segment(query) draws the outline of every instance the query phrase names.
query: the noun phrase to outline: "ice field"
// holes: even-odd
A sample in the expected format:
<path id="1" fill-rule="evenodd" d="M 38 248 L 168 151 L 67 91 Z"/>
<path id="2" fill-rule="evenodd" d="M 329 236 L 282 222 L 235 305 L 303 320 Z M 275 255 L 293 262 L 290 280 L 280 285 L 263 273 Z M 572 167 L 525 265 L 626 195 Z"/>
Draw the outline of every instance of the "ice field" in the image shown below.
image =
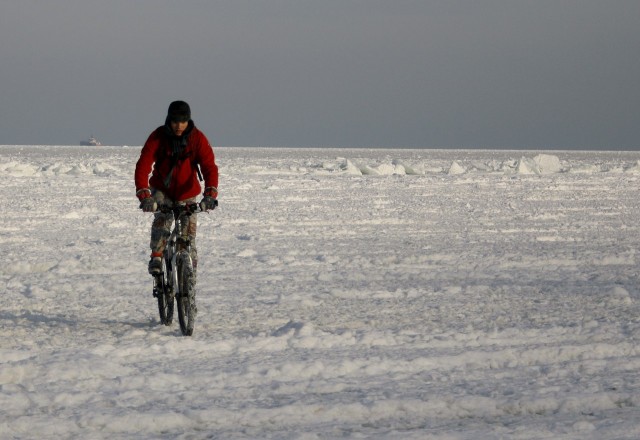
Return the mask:
<path id="1" fill-rule="evenodd" d="M 0 439 L 416 439 L 640 439 L 640 305 L 640 152 L 559 152 L 467 150 L 215 148 L 220 174 L 220 208 L 198 217 L 198 316 L 193 337 L 182 337 L 176 321 L 171 327 L 161 326 L 146 269 L 151 215 L 139 211 L 132 176 L 141 147 L 86 147 L 0 146 L 0 253 Z"/>

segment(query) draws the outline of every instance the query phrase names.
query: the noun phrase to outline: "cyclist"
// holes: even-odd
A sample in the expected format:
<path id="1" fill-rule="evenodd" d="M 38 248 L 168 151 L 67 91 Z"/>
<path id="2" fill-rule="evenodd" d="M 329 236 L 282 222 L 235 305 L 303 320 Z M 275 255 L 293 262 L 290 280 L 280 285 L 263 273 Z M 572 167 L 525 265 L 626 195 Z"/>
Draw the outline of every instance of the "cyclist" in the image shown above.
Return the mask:
<path id="1" fill-rule="evenodd" d="M 136 194 L 140 202 L 140 208 L 145 212 L 155 212 L 155 216 L 151 228 L 151 256 L 148 267 L 149 273 L 155 275 L 161 272 L 163 251 L 171 231 L 173 220 L 172 213 L 157 212 L 157 206 L 195 203 L 197 197 L 202 189 L 199 181 L 204 180 L 205 187 L 201 204 L 202 209 L 206 211 L 215 209 L 217 205 L 218 168 L 216 164 L 213 150 L 207 138 L 195 125 L 191 117 L 190 105 L 183 101 L 173 101 L 169 106 L 164 125 L 157 128 L 151 133 L 143 147 L 135 169 L 135 178 Z M 197 252 L 195 243 L 197 224 L 197 217 L 194 212 L 185 223 L 191 243 L 191 256 L 193 263 L 195 281 L 197 262 Z"/>

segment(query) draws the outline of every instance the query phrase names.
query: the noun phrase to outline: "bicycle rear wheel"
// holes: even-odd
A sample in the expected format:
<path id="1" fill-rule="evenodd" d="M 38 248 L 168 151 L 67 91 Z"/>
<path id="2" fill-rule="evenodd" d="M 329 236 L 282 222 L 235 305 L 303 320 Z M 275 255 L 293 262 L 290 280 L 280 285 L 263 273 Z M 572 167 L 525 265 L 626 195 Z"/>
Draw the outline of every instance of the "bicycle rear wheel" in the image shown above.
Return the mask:
<path id="1" fill-rule="evenodd" d="M 193 269 L 189 256 L 184 256 L 178 259 L 177 266 L 178 289 L 179 293 L 176 297 L 178 308 L 178 316 L 182 334 L 190 337 L 193 333 L 195 318 L 197 313 L 195 303 L 195 289 L 193 277 Z"/>
<path id="2" fill-rule="evenodd" d="M 162 272 L 154 277 L 154 295 L 157 299 L 160 318 L 161 323 L 168 326 L 172 323 L 174 311 L 173 293 L 168 277 L 166 258 L 162 258 Z"/>

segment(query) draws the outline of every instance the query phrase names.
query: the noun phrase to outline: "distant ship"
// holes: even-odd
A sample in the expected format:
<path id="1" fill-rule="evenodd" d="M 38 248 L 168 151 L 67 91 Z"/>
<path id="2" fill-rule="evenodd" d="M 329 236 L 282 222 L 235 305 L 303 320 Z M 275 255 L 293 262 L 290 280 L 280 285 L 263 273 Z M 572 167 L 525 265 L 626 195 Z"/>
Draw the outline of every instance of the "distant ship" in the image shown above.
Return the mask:
<path id="1" fill-rule="evenodd" d="M 92 135 L 91 135 L 88 140 L 84 140 L 80 142 L 80 145 L 83 146 L 101 146 L 102 144 Z"/>

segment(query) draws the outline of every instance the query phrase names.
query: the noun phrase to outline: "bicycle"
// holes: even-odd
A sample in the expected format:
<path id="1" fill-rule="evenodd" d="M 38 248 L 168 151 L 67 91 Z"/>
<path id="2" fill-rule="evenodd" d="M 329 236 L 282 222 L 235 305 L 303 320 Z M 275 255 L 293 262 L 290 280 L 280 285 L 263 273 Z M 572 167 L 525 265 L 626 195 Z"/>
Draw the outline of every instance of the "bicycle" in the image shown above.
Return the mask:
<path id="1" fill-rule="evenodd" d="M 195 303 L 195 287 L 193 265 L 190 253 L 191 249 L 191 244 L 185 227 L 184 222 L 191 214 L 203 211 L 200 205 L 196 203 L 185 205 L 179 205 L 172 207 L 164 205 L 159 206 L 158 210 L 164 213 L 172 213 L 174 218 L 174 226 L 163 253 L 161 271 L 158 275 L 154 275 L 153 288 L 153 296 L 157 299 L 161 323 L 168 326 L 172 324 L 174 311 L 174 297 L 178 308 L 178 315 L 181 332 L 186 336 L 192 336 L 197 311 Z"/>

